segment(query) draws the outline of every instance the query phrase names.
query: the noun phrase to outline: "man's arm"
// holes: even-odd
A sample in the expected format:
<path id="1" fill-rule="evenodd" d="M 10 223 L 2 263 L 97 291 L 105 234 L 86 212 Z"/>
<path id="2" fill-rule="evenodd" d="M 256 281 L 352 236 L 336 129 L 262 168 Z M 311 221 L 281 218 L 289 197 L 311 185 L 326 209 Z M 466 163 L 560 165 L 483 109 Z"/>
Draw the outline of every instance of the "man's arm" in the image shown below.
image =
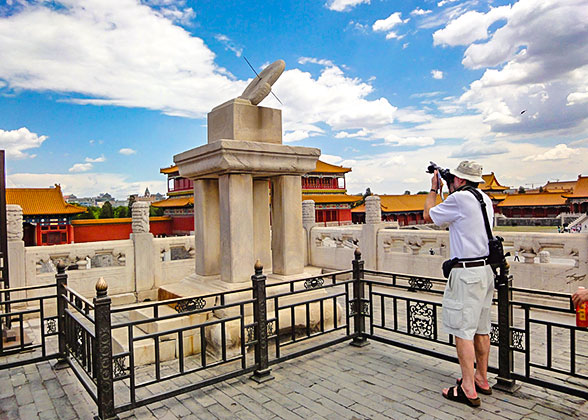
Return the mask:
<path id="1" fill-rule="evenodd" d="M 435 169 L 431 182 L 431 189 L 428 194 L 426 199 L 423 213 L 423 217 L 425 221 L 429 223 L 434 222 L 431 218 L 429 213 L 430 209 L 436 205 L 437 192 L 439 188 L 438 181 L 438 173 Z"/>

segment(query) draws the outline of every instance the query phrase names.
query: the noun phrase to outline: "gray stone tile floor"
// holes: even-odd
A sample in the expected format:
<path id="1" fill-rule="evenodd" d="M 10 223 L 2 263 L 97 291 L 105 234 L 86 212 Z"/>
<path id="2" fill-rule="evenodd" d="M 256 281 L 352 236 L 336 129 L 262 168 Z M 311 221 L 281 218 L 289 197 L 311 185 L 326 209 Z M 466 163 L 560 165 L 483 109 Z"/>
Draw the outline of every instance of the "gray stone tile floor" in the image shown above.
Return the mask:
<path id="1" fill-rule="evenodd" d="M 244 376 L 123 413 L 118 417 L 125 419 L 351 419 L 582 419 L 588 418 L 588 404 L 585 400 L 523 383 L 520 389 L 512 395 L 497 391 L 491 396 L 482 396 L 482 407 L 475 409 L 443 399 L 440 389 L 454 383 L 460 372 L 456 364 L 371 341 L 367 347 L 357 348 L 344 343 L 273 366 L 274 379 L 261 385 Z M 96 407 L 70 369 L 53 370 L 54 361 L 0 371 L 0 420 L 17 419 L 91 419 L 96 413 Z"/>

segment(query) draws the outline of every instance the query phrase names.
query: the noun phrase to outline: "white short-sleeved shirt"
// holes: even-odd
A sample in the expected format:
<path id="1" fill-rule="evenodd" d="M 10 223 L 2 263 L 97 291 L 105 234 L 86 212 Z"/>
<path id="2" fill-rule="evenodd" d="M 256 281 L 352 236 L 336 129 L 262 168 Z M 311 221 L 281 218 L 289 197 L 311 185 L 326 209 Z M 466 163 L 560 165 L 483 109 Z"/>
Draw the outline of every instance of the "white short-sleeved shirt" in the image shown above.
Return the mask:
<path id="1" fill-rule="evenodd" d="M 458 191 L 449 195 L 446 200 L 430 209 L 430 216 L 434 223 L 438 226 L 449 224 L 450 247 L 450 254 L 451 258 L 468 258 L 485 257 L 489 255 L 488 242 L 488 237 L 486 231 L 480 204 L 472 193 L 468 191 Z M 479 190 L 486 204 L 486 209 L 490 225 L 492 226 L 493 215 L 493 209 L 491 200 L 486 194 Z"/>

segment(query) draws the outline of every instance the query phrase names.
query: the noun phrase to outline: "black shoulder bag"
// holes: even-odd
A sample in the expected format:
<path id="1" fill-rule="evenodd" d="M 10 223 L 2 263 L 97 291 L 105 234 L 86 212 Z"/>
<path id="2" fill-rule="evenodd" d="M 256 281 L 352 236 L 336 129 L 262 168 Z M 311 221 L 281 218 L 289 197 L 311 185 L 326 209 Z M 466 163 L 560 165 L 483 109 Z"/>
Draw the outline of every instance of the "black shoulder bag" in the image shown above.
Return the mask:
<path id="1" fill-rule="evenodd" d="M 503 247 L 503 238 L 499 236 L 493 236 L 486 210 L 486 204 L 481 193 L 477 189 L 470 186 L 467 186 L 462 189 L 472 193 L 480 204 L 483 216 L 486 231 L 488 238 L 489 253 L 488 258 L 488 264 L 490 264 L 495 275 L 495 286 L 497 287 L 501 284 L 507 281 L 506 269 L 507 265 L 506 258 L 509 254 L 505 255 Z"/>

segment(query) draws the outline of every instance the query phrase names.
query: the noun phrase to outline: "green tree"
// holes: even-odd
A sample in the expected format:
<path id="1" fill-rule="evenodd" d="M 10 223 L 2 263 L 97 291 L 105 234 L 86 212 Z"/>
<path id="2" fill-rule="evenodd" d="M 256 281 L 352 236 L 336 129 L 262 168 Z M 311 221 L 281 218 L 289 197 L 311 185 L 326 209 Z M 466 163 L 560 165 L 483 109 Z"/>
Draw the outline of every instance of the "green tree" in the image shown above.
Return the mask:
<path id="1" fill-rule="evenodd" d="M 135 201 L 136 201 L 137 195 L 135 194 L 133 194 L 129 196 L 128 203 L 128 214 L 131 215 L 132 213 L 132 206 Z"/>
<path id="2" fill-rule="evenodd" d="M 526 193 L 526 191 L 524 187 L 522 186 L 520 186 L 518 190 L 519 195 L 520 194 L 522 194 Z"/>
<path id="3" fill-rule="evenodd" d="M 410 195 L 411 193 L 409 190 L 405 190 L 404 195 Z"/>
<path id="4" fill-rule="evenodd" d="M 76 215 L 71 219 L 74 220 L 80 220 L 91 219 L 95 219 L 94 215 L 90 208 L 88 207 L 84 213 L 81 213 Z"/>
<path id="5" fill-rule="evenodd" d="M 164 209 L 151 206 L 150 205 L 149 212 L 150 217 L 159 216 L 163 216 L 164 214 Z"/>
<path id="6" fill-rule="evenodd" d="M 129 210 L 127 206 L 119 206 L 115 208 L 114 209 L 114 217 L 117 218 L 126 218 L 130 217 Z"/>
<path id="7" fill-rule="evenodd" d="M 100 210 L 99 219 L 113 218 L 114 216 L 113 208 L 110 202 L 106 201 Z"/>

